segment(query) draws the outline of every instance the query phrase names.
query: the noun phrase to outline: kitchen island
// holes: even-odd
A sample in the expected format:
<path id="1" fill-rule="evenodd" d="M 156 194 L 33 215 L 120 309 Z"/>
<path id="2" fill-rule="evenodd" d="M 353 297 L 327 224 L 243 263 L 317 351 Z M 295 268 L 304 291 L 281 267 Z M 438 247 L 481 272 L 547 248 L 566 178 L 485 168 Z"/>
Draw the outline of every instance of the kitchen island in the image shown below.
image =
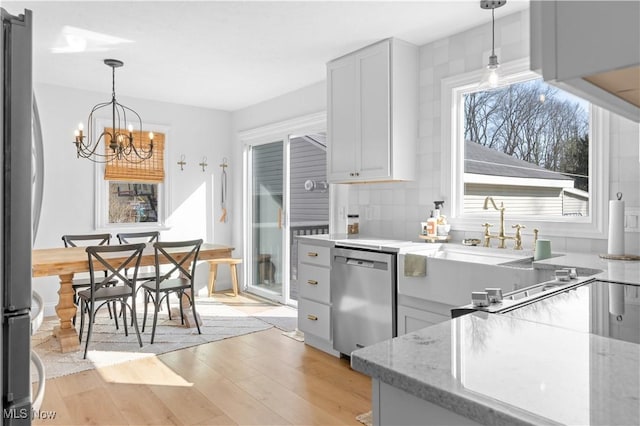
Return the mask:
<path id="1" fill-rule="evenodd" d="M 545 321 L 537 321 L 517 316 L 476 312 L 352 352 L 351 362 L 354 369 L 372 377 L 373 386 L 372 401 L 374 424 L 453 424 L 487 424 L 532 425 L 555 424 L 586 425 L 640 425 L 640 316 L 640 275 L 637 262 L 616 262 L 596 260 L 593 255 L 568 255 L 542 262 L 538 267 L 553 263 L 557 266 L 598 266 L 604 271 L 595 278 L 632 284 L 626 291 L 626 310 L 624 317 L 630 339 L 624 340 L 615 334 L 624 331 L 617 324 L 620 318 L 607 312 L 611 308 L 606 300 L 596 303 L 596 290 L 587 292 L 584 316 L 579 327 L 561 326 L 547 319 L 555 316 L 554 304 L 541 304 L 536 314 Z M 579 292 L 567 293 L 562 303 L 570 302 Z"/>

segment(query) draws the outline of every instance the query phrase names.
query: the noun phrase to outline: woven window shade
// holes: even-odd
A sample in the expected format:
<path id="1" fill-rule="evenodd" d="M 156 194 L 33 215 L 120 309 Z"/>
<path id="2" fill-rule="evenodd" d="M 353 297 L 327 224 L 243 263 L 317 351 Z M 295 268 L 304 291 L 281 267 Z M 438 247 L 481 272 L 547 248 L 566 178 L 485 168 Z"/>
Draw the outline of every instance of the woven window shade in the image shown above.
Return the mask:
<path id="1" fill-rule="evenodd" d="M 124 159 L 119 160 L 117 159 L 105 165 L 105 172 L 104 179 L 111 181 L 138 182 L 160 183 L 164 181 L 164 154 L 165 134 L 154 132 L 153 147 L 153 155 L 148 159 L 138 162 L 129 162 Z M 148 150 L 148 132 L 144 131 L 141 132 L 133 131 L 134 144 L 137 149 L 142 146 Z M 106 135 L 105 148 L 108 153 L 112 152 L 109 147 L 110 138 Z M 106 127 L 105 132 L 111 132 L 112 129 Z"/>

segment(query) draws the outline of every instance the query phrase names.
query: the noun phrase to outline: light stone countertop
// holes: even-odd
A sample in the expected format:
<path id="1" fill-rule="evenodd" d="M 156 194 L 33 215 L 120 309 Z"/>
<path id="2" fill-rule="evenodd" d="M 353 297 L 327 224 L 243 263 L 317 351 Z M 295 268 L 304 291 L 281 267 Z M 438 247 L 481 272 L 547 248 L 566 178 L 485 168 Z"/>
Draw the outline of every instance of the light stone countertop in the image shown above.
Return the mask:
<path id="1" fill-rule="evenodd" d="M 471 314 L 370 346 L 353 352 L 350 363 L 354 369 L 395 387 L 483 424 L 640 425 L 640 345 L 501 315 L 479 312 Z"/>

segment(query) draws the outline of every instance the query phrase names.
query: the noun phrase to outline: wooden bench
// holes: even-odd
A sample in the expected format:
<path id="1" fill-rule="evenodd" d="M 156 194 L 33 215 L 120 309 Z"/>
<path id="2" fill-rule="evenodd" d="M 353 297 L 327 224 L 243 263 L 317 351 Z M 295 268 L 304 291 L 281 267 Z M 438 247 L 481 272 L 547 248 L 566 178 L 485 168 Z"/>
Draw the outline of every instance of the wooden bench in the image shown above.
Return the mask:
<path id="1" fill-rule="evenodd" d="M 215 290 L 215 281 L 217 273 L 217 269 L 219 264 L 227 264 L 229 265 L 232 284 L 234 296 L 237 296 L 238 292 L 238 284 L 237 265 L 242 263 L 242 259 L 236 258 L 220 258 L 216 259 L 208 260 L 210 267 L 208 290 L 209 297 L 211 297 Z"/>

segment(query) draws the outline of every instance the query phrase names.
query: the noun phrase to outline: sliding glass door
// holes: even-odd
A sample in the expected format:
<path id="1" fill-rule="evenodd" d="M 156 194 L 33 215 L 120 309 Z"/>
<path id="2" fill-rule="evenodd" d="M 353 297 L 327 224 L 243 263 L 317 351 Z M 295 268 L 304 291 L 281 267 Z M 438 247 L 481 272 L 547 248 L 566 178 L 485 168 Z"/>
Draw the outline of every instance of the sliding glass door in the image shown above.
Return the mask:
<path id="1" fill-rule="evenodd" d="M 329 190 L 326 180 L 326 157 L 325 114 L 317 114 L 289 127 L 287 123 L 275 125 L 275 130 L 268 128 L 255 130 L 241 135 L 244 145 L 244 205 L 245 251 L 246 255 L 245 272 L 246 287 L 248 291 L 281 303 L 296 306 L 298 297 L 297 272 L 297 235 L 305 235 L 329 233 Z"/>
<path id="2" fill-rule="evenodd" d="M 286 226 L 284 225 L 285 181 L 284 165 L 285 159 L 285 141 L 277 141 L 251 146 L 249 150 L 249 180 L 250 244 L 251 248 L 250 259 L 250 279 L 247 286 L 250 291 L 273 300 L 285 303 L 284 296 L 285 283 L 284 270 L 286 250 L 284 248 Z"/>

